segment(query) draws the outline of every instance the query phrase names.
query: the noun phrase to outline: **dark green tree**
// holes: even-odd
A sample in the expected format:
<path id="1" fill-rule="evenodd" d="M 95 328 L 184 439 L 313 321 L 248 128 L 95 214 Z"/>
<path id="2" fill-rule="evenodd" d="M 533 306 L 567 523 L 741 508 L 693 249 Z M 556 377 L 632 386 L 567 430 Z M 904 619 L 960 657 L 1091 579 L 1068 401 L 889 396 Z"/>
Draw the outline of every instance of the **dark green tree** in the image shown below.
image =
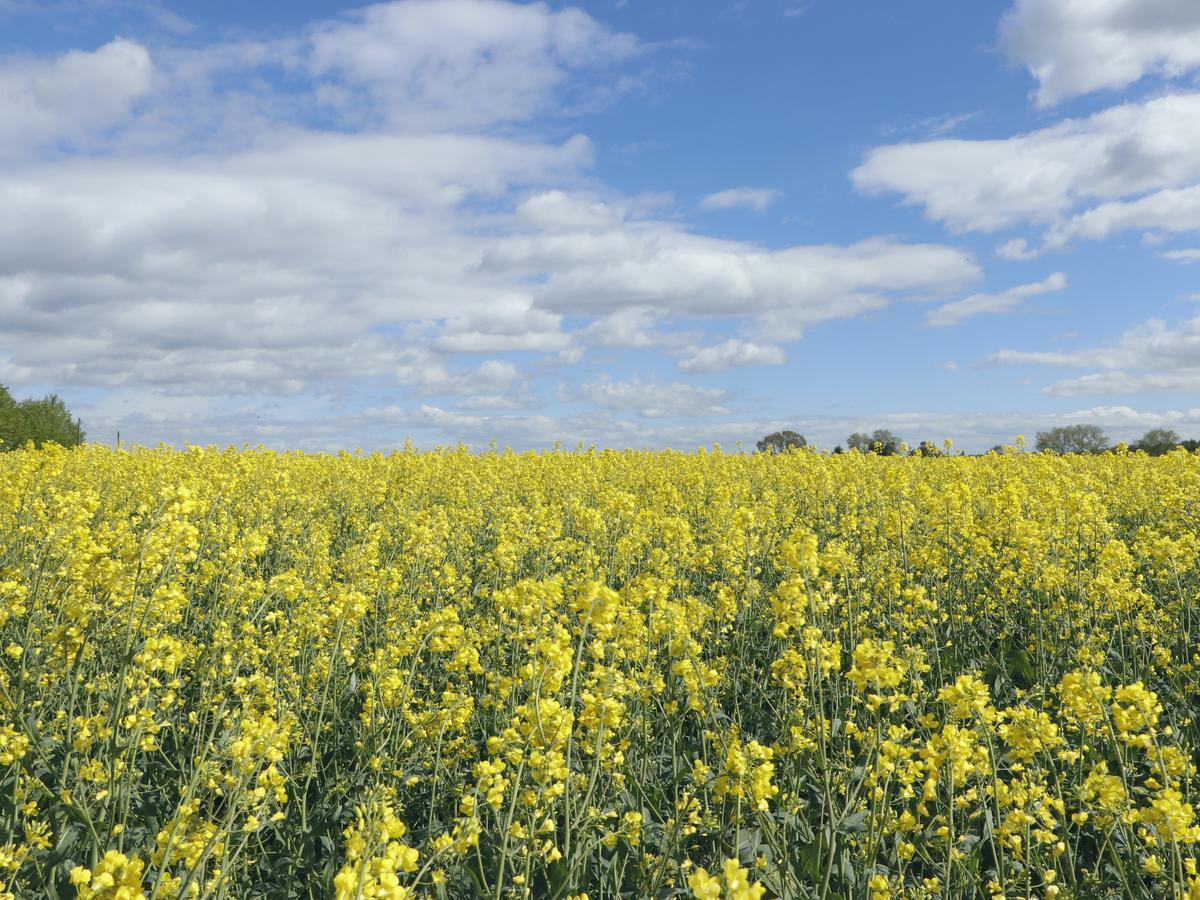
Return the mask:
<path id="1" fill-rule="evenodd" d="M 82 443 L 84 436 L 79 420 L 72 415 L 61 398 L 53 394 L 41 399 L 27 399 L 17 403 L 6 388 L 0 385 L 0 447 L 5 450 L 17 449 L 30 442 L 39 447 L 51 442 L 68 448 Z"/>
<path id="2" fill-rule="evenodd" d="M 1039 452 L 1048 450 L 1058 454 L 1077 453 L 1098 453 L 1108 448 L 1109 444 L 1107 436 L 1099 426 L 1087 424 L 1076 424 L 1076 425 L 1056 427 L 1036 434 L 1036 448 Z"/>
<path id="3" fill-rule="evenodd" d="M 1152 456 L 1158 456 L 1166 454 L 1181 444 L 1181 437 L 1173 430 L 1160 428 L 1147 431 L 1140 440 L 1133 444 L 1129 449 L 1142 451 Z"/>
<path id="4" fill-rule="evenodd" d="M 22 443 L 19 439 L 24 432 L 23 422 L 17 403 L 5 386 L 0 385 L 0 450 L 9 450 Z"/>
<path id="5" fill-rule="evenodd" d="M 775 453 L 781 453 L 792 448 L 802 448 L 808 445 L 804 436 L 791 430 L 785 430 L 770 434 L 757 441 L 756 445 L 758 452 Z"/>

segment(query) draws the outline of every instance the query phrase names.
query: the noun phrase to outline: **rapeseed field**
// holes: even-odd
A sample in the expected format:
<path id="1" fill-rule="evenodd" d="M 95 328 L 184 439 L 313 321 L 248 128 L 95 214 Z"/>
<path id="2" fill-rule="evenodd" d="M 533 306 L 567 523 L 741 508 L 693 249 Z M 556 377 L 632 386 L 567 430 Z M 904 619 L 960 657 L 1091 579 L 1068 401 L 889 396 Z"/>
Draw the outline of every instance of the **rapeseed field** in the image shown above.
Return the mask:
<path id="1" fill-rule="evenodd" d="M 9 898 L 621 898 L 1200 898 L 1196 770 L 1200 748 L 1200 454 L 1053 456 L 1010 450 L 984 457 L 640 452 L 305 454 L 195 448 L 118 451 L 90 445 L 0 455 L 0 895 Z"/>

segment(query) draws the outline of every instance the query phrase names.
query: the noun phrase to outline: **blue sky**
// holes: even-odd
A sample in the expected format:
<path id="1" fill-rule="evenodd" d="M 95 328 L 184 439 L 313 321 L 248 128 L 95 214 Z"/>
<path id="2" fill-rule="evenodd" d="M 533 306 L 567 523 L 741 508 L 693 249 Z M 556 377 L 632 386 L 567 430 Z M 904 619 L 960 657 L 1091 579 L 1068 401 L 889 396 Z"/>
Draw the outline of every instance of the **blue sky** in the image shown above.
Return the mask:
<path id="1" fill-rule="evenodd" d="M 309 449 L 467 444 L 728 447 L 789 427 L 830 448 L 852 431 L 888 427 L 910 441 L 950 438 L 972 451 L 1059 424 L 1094 421 L 1120 440 L 1159 426 L 1200 437 L 1200 6 L 1189 0 L 924 0 L 902 7 L 859 0 L 539 3 L 408 0 L 377 4 L 0 0 L 0 380 L 21 396 L 57 391 L 81 414 L 90 437 L 148 443 L 254 443 Z"/>

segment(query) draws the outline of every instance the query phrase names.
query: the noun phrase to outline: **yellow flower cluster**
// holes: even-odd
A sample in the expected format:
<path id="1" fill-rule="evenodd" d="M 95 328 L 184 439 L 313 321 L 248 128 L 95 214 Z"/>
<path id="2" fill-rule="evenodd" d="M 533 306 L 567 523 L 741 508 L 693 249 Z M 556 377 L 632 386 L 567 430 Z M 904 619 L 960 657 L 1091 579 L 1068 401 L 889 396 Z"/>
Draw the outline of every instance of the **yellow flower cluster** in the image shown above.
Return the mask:
<path id="1" fill-rule="evenodd" d="M 759 900 L 764 896 L 765 889 L 762 885 L 751 882 L 747 871 L 741 867 L 736 859 L 726 859 L 720 875 L 710 875 L 706 869 L 699 868 L 688 876 L 687 883 L 694 897 L 700 900 Z"/>
<path id="2" fill-rule="evenodd" d="M 71 870 L 70 882 L 78 887 L 78 896 L 83 900 L 143 900 L 142 880 L 144 864 L 138 859 L 131 860 L 118 851 L 109 850 L 93 871 L 79 865 Z"/>
<path id="3" fill-rule="evenodd" d="M 407 826 L 398 818 L 387 796 L 376 796 L 367 807 L 360 806 L 355 810 L 356 820 L 344 832 L 346 864 L 333 879 L 336 900 L 356 900 L 360 898 L 378 898 L 382 900 L 405 900 L 413 895 L 400 881 L 400 874 L 416 872 L 420 853 L 399 840 L 407 833 Z"/>
<path id="4" fill-rule="evenodd" d="M 280 896 L 488 898 L 948 898 L 1200 897 L 1200 780 L 1200 455 L 1057 457 L 1011 449 L 982 457 L 644 452 L 309 454 L 212 448 L 115 450 L 83 445 L 0 455 L 0 897 L 201 898 Z"/>

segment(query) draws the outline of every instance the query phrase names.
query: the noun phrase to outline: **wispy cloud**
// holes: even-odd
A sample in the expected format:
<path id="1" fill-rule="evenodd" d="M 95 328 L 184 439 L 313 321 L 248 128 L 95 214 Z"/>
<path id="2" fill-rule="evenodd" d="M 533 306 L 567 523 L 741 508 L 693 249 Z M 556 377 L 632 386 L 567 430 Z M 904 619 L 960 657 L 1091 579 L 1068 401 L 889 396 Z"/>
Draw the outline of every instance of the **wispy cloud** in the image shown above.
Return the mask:
<path id="1" fill-rule="evenodd" d="M 1161 319 L 1152 319 L 1130 328 L 1115 342 L 1069 351 L 1024 351 L 1005 349 L 989 355 L 988 361 L 1003 364 L 1039 365 L 1094 369 L 1101 370 L 1081 376 L 1058 381 L 1042 389 L 1045 394 L 1068 396 L 1081 394 L 1116 395 L 1147 393 L 1176 393 L 1200 390 L 1200 315 L 1173 325 Z"/>
<path id="2" fill-rule="evenodd" d="M 737 208 L 744 208 L 759 212 L 765 211 L 782 195 L 774 189 L 741 187 L 727 189 L 708 194 L 701 201 L 701 207 L 706 210 L 723 210 Z"/>
<path id="3" fill-rule="evenodd" d="M 1001 292 L 991 294 L 979 293 L 937 307 L 926 315 L 925 321 L 928 325 L 942 327 L 960 324 L 968 318 L 982 314 L 996 314 L 1008 312 L 1015 308 L 1026 298 L 1046 293 L 1060 291 L 1067 286 L 1065 273 L 1056 272 L 1039 282 L 1020 285 Z"/>
<path id="4" fill-rule="evenodd" d="M 1159 254 L 1162 258 L 1176 262 L 1187 264 L 1200 261 L 1200 248 L 1189 248 L 1166 251 Z"/>

